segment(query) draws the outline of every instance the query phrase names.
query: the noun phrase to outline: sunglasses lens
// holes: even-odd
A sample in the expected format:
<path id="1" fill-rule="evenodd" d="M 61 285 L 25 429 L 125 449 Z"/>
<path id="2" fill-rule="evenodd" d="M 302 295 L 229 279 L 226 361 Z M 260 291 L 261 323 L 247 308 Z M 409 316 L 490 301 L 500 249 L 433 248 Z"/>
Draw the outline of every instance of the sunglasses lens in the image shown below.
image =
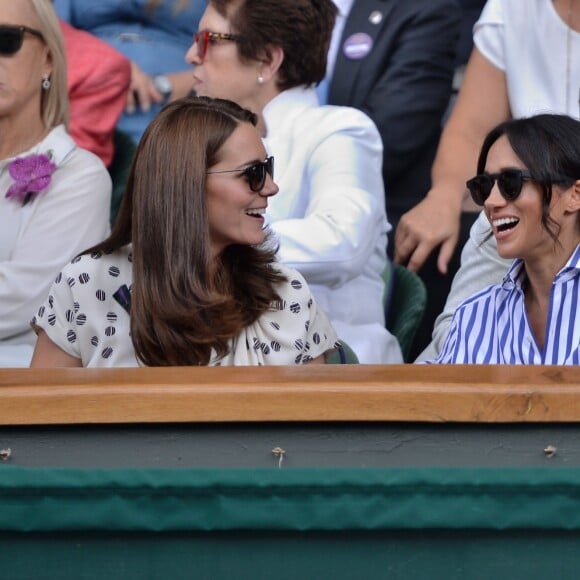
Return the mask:
<path id="1" fill-rule="evenodd" d="M 206 30 L 195 34 L 194 37 L 194 41 L 197 46 L 197 50 L 199 59 L 203 62 L 206 56 L 209 38 L 209 34 Z"/>
<path id="2" fill-rule="evenodd" d="M 466 184 L 469 190 L 473 200 L 478 205 L 483 206 L 485 201 L 489 196 L 493 187 L 493 181 L 489 175 L 478 175 L 471 179 Z"/>
<path id="3" fill-rule="evenodd" d="M 22 46 L 23 38 L 23 31 L 16 28 L 0 28 L 0 55 L 12 55 L 18 52 Z"/>
<path id="4" fill-rule="evenodd" d="M 265 167 L 266 171 L 270 176 L 273 180 L 274 174 L 274 158 L 275 157 L 271 156 L 266 159 L 265 163 Z"/>
<path id="5" fill-rule="evenodd" d="M 507 170 L 500 173 L 498 180 L 498 185 L 501 195 L 508 201 L 514 201 L 519 195 L 522 188 L 522 173 L 518 171 L 513 171 Z"/>
<path id="6" fill-rule="evenodd" d="M 251 190 L 255 192 L 259 192 L 264 187 L 266 176 L 266 168 L 264 163 L 260 163 L 248 167 L 245 173 L 248 179 L 249 186 Z"/>

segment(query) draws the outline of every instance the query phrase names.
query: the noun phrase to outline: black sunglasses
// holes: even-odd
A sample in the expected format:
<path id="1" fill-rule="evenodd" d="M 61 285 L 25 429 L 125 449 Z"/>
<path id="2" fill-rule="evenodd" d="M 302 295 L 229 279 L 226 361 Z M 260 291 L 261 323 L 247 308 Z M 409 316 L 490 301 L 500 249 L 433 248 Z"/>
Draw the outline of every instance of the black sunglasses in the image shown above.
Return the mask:
<path id="1" fill-rule="evenodd" d="M 24 26 L 8 26 L 4 25 L 0 27 L 0 56 L 8 56 L 16 54 L 21 49 L 25 33 L 31 34 L 44 41 L 44 36 L 40 31 Z"/>
<path id="2" fill-rule="evenodd" d="M 489 174 L 487 173 L 477 175 L 466 182 L 467 187 L 474 202 L 479 206 L 483 206 L 490 194 L 496 181 L 501 194 L 506 201 L 514 201 L 520 195 L 524 182 L 533 179 L 529 171 L 517 169 L 506 169 L 498 173 Z"/>
<path id="3" fill-rule="evenodd" d="M 254 192 L 259 192 L 264 188 L 267 173 L 273 180 L 274 168 L 274 158 L 270 155 L 264 162 L 257 162 L 243 169 L 237 169 L 217 171 L 209 171 L 205 173 L 209 174 L 232 173 L 238 173 L 247 179 L 250 189 Z"/>

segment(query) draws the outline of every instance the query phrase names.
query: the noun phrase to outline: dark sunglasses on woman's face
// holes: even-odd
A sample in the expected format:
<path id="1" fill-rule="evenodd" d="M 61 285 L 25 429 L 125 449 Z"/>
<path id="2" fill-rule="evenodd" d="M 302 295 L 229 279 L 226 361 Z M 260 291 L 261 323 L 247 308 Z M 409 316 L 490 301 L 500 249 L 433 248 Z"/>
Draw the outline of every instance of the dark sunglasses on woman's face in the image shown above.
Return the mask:
<path id="1" fill-rule="evenodd" d="M 520 195 L 524 181 L 533 180 L 529 171 L 517 169 L 507 169 L 497 173 L 490 174 L 486 173 L 477 175 L 466 182 L 467 187 L 474 202 L 482 207 L 490 195 L 494 185 L 497 180 L 498 188 L 500 193 L 506 201 L 514 201 Z"/>
<path id="2" fill-rule="evenodd" d="M 215 171 L 208 171 L 207 174 L 234 173 L 236 172 L 243 176 L 247 179 L 250 189 L 254 192 L 260 192 L 264 187 L 267 174 L 273 179 L 274 171 L 274 158 L 270 156 L 262 162 L 257 162 L 243 169 L 238 169 Z"/>
<path id="3" fill-rule="evenodd" d="M 24 36 L 27 33 L 44 40 L 43 34 L 39 31 L 25 26 L 14 26 L 0 25 L 0 56 L 10 56 L 16 54 L 22 47 Z"/>

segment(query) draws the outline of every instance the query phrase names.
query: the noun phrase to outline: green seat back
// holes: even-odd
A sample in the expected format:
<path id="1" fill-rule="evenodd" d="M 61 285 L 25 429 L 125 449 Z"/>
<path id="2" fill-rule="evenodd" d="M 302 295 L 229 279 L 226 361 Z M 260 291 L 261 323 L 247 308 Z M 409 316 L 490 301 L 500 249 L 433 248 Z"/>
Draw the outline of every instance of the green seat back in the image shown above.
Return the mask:
<path id="1" fill-rule="evenodd" d="M 114 157 L 108 169 L 112 180 L 113 186 L 111 204 L 110 221 L 111 225 L 114 224 L 124 193 L 126 183 L 130 170 L 131 165 L 136 148 L 135 144 L 131 137 L 123 132 L 115 129 L 114 136 Z"/>
<path id="2" fill-rule="evenodd" d="M 412 362 L 409 358 L 414 339 L 425 312 L 427 297 L 426 288 L 420 276 L 401 265 L 388 265 L 384 273 L 385 286 L 391 291 L 385 293 L 385 310 L 386 328 L 396 337 L 399 342 L 405 362 Z"/>
<path id="3" fill-rule="evenodd" d="M 327 356 L 326 360 L 326 364 L 359 364 L 358 358 L 356 354 L 348 344 L 341 340 L 341 347 L 334 350 L 331 354 Z"/>

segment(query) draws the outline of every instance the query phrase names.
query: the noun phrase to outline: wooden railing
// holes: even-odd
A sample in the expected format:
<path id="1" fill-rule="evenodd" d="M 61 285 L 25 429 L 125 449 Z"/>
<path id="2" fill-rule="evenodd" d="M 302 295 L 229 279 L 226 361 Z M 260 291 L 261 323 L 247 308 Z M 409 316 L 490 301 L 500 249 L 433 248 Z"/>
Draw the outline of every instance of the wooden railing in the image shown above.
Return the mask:
<path id="1" fill-rule="evenodd" d="M 523 422 L 580 422 L 580 369 L 576 367 L 529 366 L 315 365 L 301 367 L 266 367 L 99 369 L 5 369 L 0 372 L 0 425 L 24 425 L 126 423 L 312 421 Z"/>

